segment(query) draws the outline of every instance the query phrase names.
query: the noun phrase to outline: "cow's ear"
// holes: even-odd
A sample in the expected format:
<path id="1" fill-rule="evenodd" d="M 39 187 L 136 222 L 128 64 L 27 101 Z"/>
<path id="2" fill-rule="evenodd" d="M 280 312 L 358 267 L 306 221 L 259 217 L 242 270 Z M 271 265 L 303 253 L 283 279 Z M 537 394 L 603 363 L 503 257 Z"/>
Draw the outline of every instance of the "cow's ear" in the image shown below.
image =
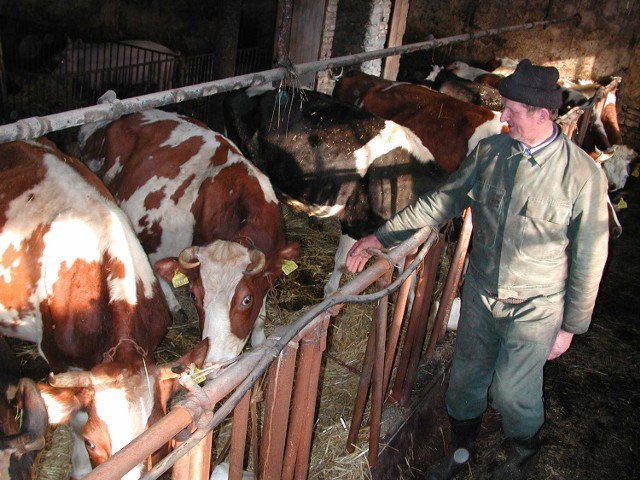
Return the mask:
<path id="1" fill-rule="evenodd" d="M 177 360 L 177 363 L 183 367 L 186 367 L 192 364 L 196 365 L 198 368 L 202 367 L 209 349 L 209 339 L 207 338 L 201 341 L 191 350 Z M 164 410 L 171 396 L 182 388 L 176 376 L 162 381 L 159 385 L 160 400 Z"/>
<path id="2" fill-rule="evenodd" d="M 198 268 L 186 269 L 181 266 L 177 258 L 178 257 L 169 257 L 158 260 L 154 265 L 154 270 L 157 275 L 172 285 L 177 274 L 178 275 L 183 275 L 187 277 L 191 283 L 194 281 L 198 274 L 199 270 Z"/>
<path id="3" fill-rule="evenodd" d="M 295 243 L 288 243 L 285 247 L 281 252 L 282 259 L 291 260 L 297 259 L 300 253 L 300 249 L 299 244 Z"/>
<path id="4" fill-rule="evenodd" d="M 209 348 L 209 338 L 207 337 L 199 342 L 194 348 L 181 357 L 178 361 L 181 364 L 185 367 L 189 365 L 194 364 L 199 368 L 201 368 L 206 358 Z"/>
<path id="5" fill-rule="evenodd" d="M 46 407 L 50 425 L 58 425 L 66 423 L 78 412 L 83 409 L 82 394 L 85 388 L 66 388 L 54 387 L 38 382 L 37 387 Z"/>

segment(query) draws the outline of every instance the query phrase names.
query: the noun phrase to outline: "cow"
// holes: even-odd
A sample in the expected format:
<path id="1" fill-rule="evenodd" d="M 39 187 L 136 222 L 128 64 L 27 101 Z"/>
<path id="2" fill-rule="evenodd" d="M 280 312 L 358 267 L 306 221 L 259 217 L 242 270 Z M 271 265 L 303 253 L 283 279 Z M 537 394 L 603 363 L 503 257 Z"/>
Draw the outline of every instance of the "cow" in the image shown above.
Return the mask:
<path id="1" fill-rule="evenodd" d="M 78 137 L 82 159 L 105 183 L 129 217 L 159 277 L 171 310 L 177 312 L 180 308 L 172 290 L 177 274 L 187 281 L 198 313 L 202 337 L 211 340 L 206 364 L 229 361 L 240 353 L 251 334 L 252 346 L 260 345 L 265 339 L 263 327 L 267 294 L 282 273 L 283 261 L 296 259 L 299 252 L 298 244 L 286 242 L 279 202 L 267 177 L 245 158 L 232 142 L 195 119 L 155 109 L 124 116 L 112 122 L 100 122 L 83 126 Z"/>
<path id="2" fill-rule="evenodd" d="M 425 144 L 414 131 L 393 121 L 382 118 L 354 105 L 317 92 L 284 88 L 277 91 L 256 89 L 230 93 L 224 101 L 228 133 L 254 162 L 267 174 L 283 199 L 296 210 L 318 217 L 337 217 L 341 224 L 341 237 L 335 258 L 334 270 L 324 289 L 326 297 L 337 290 L 348 250 L 355 240 L 371 233 L 393 215 L 426 191 L 441 184 L 456 167 L 472 146 L 468 139 L 473 133 L 469 127 L 457 135 L 453 125 L 439 127 L 425 116 L 424 121 L 442 145 Z M 488 131 L 496 116 L 491 112 L 483 110 L 486 116 L 474 126 Z M 445 104 L 453 99 L 437 92 L 432 92 Z M 415 109 L 407 109 L 406 113 L 409 117 Z M 465 134 L 464 146 L 458 144 Z M 463 111 L 467 104 L 459 102 Z M 415 86 L 423 91 L 427 87 Z"/>
<path id="3" fill-rule="evenodd" d="M 495 86 L 479 82 L 475 80 L 470 80 L 460 77 L 443 67 L 434 65 L 430 74 L 421 83 L 449 96 L 496 111 L 501 111 L 504 107 L 501 96 Z"/>
<path id="4" fill-rule="evenodd" d="M 46 407 L 38 389 L 34 381 L 28 378 L 21 378 L 16 381 L 5 381 L 0 378 L 1 397 L 0 402 L 0 415 L 2 419 L 2 424 L 0 430 L 0 477 L 15 480 L 24 480 L 35 478 L 35 463 L 39 454 L 45 446 L 45 438 L 49 425 Z"/>
<path id="5" fill-rule="evenodd" d="M 478 76 L 490 73 L 493 73 L 484 69 L 472 66 L 467 63 L 462 61 L 456 60 L 446 65 L 446 69 L 458 76 L 470 80 L 475 80 Z"/>
<path id="6" fill-rule="evenodd" d="M 180 53 L 160 44 L 145 40 L 127 40 L 118 42 L 86 43 L 81 40 L 69 41 L 67 46 L 59 55 L 60 60 L 53 74 L 68 76 L 69 75 L 93 91 L 101 93 L 111 88 L 129 91 L 154 89 L 159 91 L 173 88 L 173 78 Z"/>
<path id="7" fill-rule="evenodd" d="M 393 82 L 354 70 L 346 73 L 336 84 L 332 93 L 333 97 L 344 102 L 356 104 L 373 114 L 407 127 L 414 133 L 431 153 L 438 165 L 448 173 L 455 171 L 466 156 L 482 138 L 505 131 L 506 127 L 500 120 L 500 113 L 483 107 L 465 102 L 417 84 Z"/>
<path id="8" fill-rule="evenodd" d="M 35 469 L 38 455 L 45 445 L 45 437 L 49 426 L 46 408 L 35 382 L 28 378 L 21 378 L 21 369 L 15 356 L 4 338 L 0 336 L 0 478 L 19 480 L 25 480 L 35 478 Z"/>
<path id="9" fill-rule="evenodd" d="M 208 345 L 200 345 L 174 365 L 154 365 L 153 352 L 165 334 L 170 322 L 170 314 L 151 265 L 135 234 L 129 220 L 100 180 L 76 158 L 64 154 L 51 142 L 43 138 L 38 140 L 9 142 L 0 146 L 0 334 L 34 343 L 51 369 L 49 384 L 38 385 L 52 425 L 71 422 L 74 438 L 72 475 L 78 479 L 122 448 L 165 413 L 170 395 L 175 389 L 175 374 L 168 376 L 169 368 L 203 361 Z M 146 462 L 137 466 L 126 478 L 138 478 L 147 468 Z M 166 448 L 159 450 L 153 460 L 166 453 Z"/>
<path id="10" fill-rule="evenodd" d="M 595 147 L 594 151 L 588 153 L 603 169 L 609 185 L 609 191 L 612 193 L 622 189 L 625 185 L 629 175 L 630 165 L 634 163 L 638 156 L 636 152 L 628 146 L 620 144 L 616 144 L 608 149 L 602 151 Z"/>

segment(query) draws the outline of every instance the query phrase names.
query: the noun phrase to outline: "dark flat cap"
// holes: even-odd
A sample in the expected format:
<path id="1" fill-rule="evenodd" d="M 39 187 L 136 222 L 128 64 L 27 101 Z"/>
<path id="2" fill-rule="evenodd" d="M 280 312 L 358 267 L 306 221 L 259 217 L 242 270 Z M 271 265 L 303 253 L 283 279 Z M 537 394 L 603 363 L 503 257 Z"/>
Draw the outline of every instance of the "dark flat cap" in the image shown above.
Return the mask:
<path id="1" fill-rule="evenodd" d="M 499 93 L 505 98 L 525 104 L 533 106 L 551 109 L 558 109 L 562 104 L 562 95 L 561 90 L 558 84 L 559 74 L 558 70 L 554 67 L 537 66 L 532 64 L 529 59 L 524 59 L 518 64 L 514 73 L 506 77 L 501 83 L 499 87 Z"/>

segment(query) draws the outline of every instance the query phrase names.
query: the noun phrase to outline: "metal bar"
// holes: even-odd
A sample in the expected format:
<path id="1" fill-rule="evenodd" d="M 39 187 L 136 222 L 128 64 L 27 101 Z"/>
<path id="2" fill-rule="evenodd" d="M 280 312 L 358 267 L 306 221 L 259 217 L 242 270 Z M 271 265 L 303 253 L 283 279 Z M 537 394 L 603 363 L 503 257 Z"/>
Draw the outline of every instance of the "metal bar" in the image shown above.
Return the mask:
<path id="1" fill-rule="evenodd" d="M 383 393 L 384 379 L 384 368 L 388 306 L 388 296 L 380 300 L 376 306 L 373 317 L 376 327 L 370 335 L 375 335 L 375 351 L 371 387 L 370 427 L 369 436 L 369 445 L 368 460 L 371 468 L 375 465 L 379 450 L 380 432 L 381 428 L 382 408 L 384 397 Z M 376 282 L 378 290 L 382 290 L 389 285 L 393 271 L 390 270 Z"/>
<path id="2" fill-rule="evenodd" d="M 269 381 L 264 418 L 263 433 L 260 448 L 259 478 L 268 479 L 278 479 L 281 475 L 286 441 L 287 430 L 285 427 L 289 414 L 298 347 L 297 343 L 291 343 L 280 354 L 277 360 L 273 362 L 269 368 Z"/>
<path id="3" fill-rule="evenodd" d="M 390 251 L 385 258 L 379 258 L 368 268 L 329 297 L 311 307 L 295 321 L 279 336 L 271 335 L 264 344 L 240 356 L 236 362 L 218 375 L 214 381 L 208 381 L 203 388 L 212 405 L 230 395 L 216 412 L 210 422 L 191 434 L 190 438 L 177 447 L 156 465 L 152 470 L 142 477 L 145 480 L 155 480 L 168 470 L 175 461 L 182 456 L 212 429 L 218 426 L 231 412 L 255 382 L 262 376 L 273 360 L 285 346 L 305 329 L 312 329 L 324 320 L 319 315 L 334 305 L 356 301 L 351 295 L 363 291 L 395 264 L 399 262 L 412 251 L 424 244 L 421 251 L 430 248 L 436 236 L 432 228 L 426 227 L 419 230 L 409 239 Z M 88 480 L 118 480 L 130 470 L 188 426 L 199 415 L 200 407 L 188 397 L 176 404 L 168 414 L 108 460 L 91 471 L 84 479 Z"/>
<path id="4" fill-rule="evenodd" d="M 309 466 L 316 406 L 316 403 L 323 353 L 326 349 L 326 343 L 327 331 L 330 319 L 329 314 L 323 314 L 321 323 L 316 325 L 314 331 L 315 335 L 308 344 L 312 352 L 312 360 L 311 369 L 308 381 L 307 396 L 308 401 L 303 404 L 304 412 L 302 431 L 302 435 L 300 439 L 295 466 L 294 479 L 307 480 Z M 312 335 L 310 331 L 309 338 Z"/>
<path id="5" fill-rule="evenodd" d="M 378 326 L 374 321 L 370 329 L 357 392 L 350 427 L 347 438 L 346 450 L 350 453 L 353 453 L 364 414 L 366 406 L 370 383 L 373 370 L 373 365 L 375 353 L 375 337 Z"/>
<path id="6" fill-rule="evenodd" d="M 297 76 L 312 72 L 356 64 L 375 59 L 423 50 L 433 49 L 459 42 L 478 39 L 494 35 L 579 20 L 578 15 L 556 20 L 548 20 L 482 30 L 470 33 L 395 47 L 300 64 L 289 68 L 280 68 L 213 81 L 115 101 L 108 103 L 50 115 L 22 119 L 12 124 L 0 126 L 0 143 L 18 140 L 37 138 L 50 132 L 78 126 L 95 121 L 112 120 L 126 114 L 217 94 L 233 90 L 280 80 L 286 77 Z"/>
<path id="7" fill-rule="evenodd" d="M 458 290 L 467 253 L 472 231 L 472 217 L 470 209 L 466 209 L 463 215 L 463 222 L 454 253 L 444 285 L 439 307 L 424 358 L 428 359 L 432 357 L 437 343 L 442 337 L 445 331 L 447 322 L 451 312 L 452 304 Z"/>
<path id="8" fill-rule="evenodd" d="M 252 394 L 248 391 L 233 412 L 233 421 L 231 437 L 231 448 L 229 456 L 229 480 L 241 480 L 243 475 L 244 456 L 248 426 L 249 406 L 250 408 Z"/>
<path id="9" fill-rule="evenodd" d="M 420 318 L 424 313 L 426 301 L 425 294 L 426 275 L 424 263 L 417 275 L 417 280 L 415 290 L 415 295 L 409 318 L 407 329 L 404 336 L 405 340 L 401 351 L 397 369 L 396 370 L 395 379 L 390 396 L 391 400 L 396 402 L 400 401 L 405 377 L 409 362 L 410 354 L 415 339 Z"/>
<path id="10" fill-rule="evenodd" d="M 399 290 L 397 295 L 392 322 L 388 336 L 385 357 L 385 364 L 383 386 L 383 395 L 387 395 L 390 380 L 398 344 L 402 328 L 403 321 L 406 313 L 406 308 L 408 301 L 408 297 L 416 276 L 413 273 L 403 284 Z M 405 261 L 405 270 L 416 255 L 409 255 Z"/>
<path id="11" fill-rule="evenodd" d="M 421 306 L 420 319 L 417 325 L 415 337 L 413 341 L 402 389 L 400 404 L 405 407 L 410 399 L 411 390 L 415 381 L 419 363 L 421 356 L 426 334 L 429 312 L 435 286 L 435 279 L 438 267 L 440 257 L 444 243 L 444 236 L 439 233 L 439 240 L 429 252 L 425 261 L 425 271 L 427 278 L 425 285 L 425 291 L 423 295 L 423 302 Z"/>
<path id="12" fill-rule="evenodd" d="M 210 477 L 211 454 L 213 439 L 213 433 L 209 432 L 196 446 L 190 449 L 188 453 L 177 461 L 173 466 L 171 478 L 174 480 L 208 480 Z"/>

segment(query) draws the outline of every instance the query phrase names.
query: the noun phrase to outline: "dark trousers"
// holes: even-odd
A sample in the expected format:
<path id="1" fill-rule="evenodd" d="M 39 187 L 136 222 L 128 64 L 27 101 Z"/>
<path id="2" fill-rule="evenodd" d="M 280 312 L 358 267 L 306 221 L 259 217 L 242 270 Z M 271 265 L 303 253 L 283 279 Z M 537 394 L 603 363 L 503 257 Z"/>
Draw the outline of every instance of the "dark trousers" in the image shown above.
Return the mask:
<path id="1" fill-rule="evenodd" d="M 562 293 L 549 296 L 537 296 L 518 304 L 507 303 L 491 297 L 478 284 L 470 273 L 465 280 L 455 350 L 446 402 L 448 412 L 454 419 L 463 420 L 479 417 L 486 410 L 489 393 L 494 408 L 501 413 L 504 433 L 508 437 L 524 438 L 535 435 L 544 422 L 543 393 L 543 368 L 561 325 L 564 305 Z"/>

